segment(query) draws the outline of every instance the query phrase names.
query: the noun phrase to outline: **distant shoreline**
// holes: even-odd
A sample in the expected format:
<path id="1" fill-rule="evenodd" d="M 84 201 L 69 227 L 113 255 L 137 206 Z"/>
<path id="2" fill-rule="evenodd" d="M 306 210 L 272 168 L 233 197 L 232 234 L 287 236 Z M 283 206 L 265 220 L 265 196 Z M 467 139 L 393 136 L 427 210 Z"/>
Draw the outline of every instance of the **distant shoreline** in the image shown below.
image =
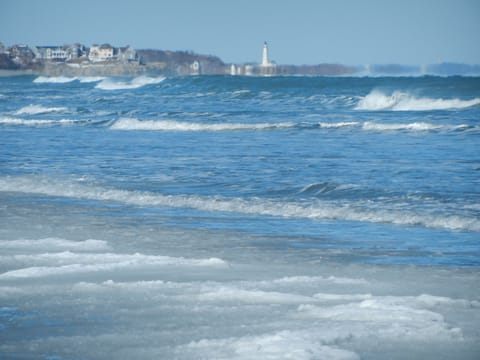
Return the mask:
<path id="1" fill-rule="evenodd" d="M 353 74 L 333 74 L 329 75 L 315 74 L 279 74 L 267 76 L 259 74 L 257 75 L 236 75 L 231 77 L 307 77 L 357 77 L 361 78 L 366 77 L 399 77 L 412 78 L 428 76 L 433 77 L 453 77 L 457 76 L 462 77 L 480 78 L 480 74 L 377 74 L 355 73 Z M 0 78 L 23 76 L 33 76 L 58 77 L 62 76 L 69 77 L 95 76 L 112 77 L 126 77 L 149 76 L 166 76 L 166 75 L 154 72 L 130 73 L 104 74 L 93 73 L 89 74 L 69 73 L 57 73 L 55 74 L 32 70 L 8 70 L 0 69 Z M 198 74 L 194 75 L 171 75 L 172 77 L 183 76 L 232 76 L 228 74 Z"/>
<path id="2" fill-rule="evenodd" d="M 0 77 L 28 75 L 45 76 L 120 76 L 133 77 L 142 75 L 161 76 L 216 75 L 247 76 L 362 76 L 383 77 L 396 76 L 406 77 L 429 76 L 459 76 L 476 77 L 480 76 L 480 65 L 457 63 L 442 63 L 423 65 L 377 64 L 353 66 L 331 63 L 324 63 L 313 65 L 298 65 L 278 64 L 274 62 L 267 61 L 260 63 L 246 63 L 236 64 L 223 62 L 218 56 L 198 54 L 190 51 L 175 51 L 151 49 L 144 49 L 136 50 L 128 46 L 124 48 L 113 47 L 107 44 L 88 48 L 80 44 L 68 45 L 61 47 L 29 47 L 25 45 L 16 45 L 7 48 L 0 43 Z"/>
<path id="3" fill-rule="evenodd" d="M 39 76 L 40 75 L 32 70 L 10 70 L 0 69 L 0 77 L 18 76 L 29 75 L 35 75 Z"/>
<path id="4" fill-rule="evenodd" d="M 34 64 L 37 66 L 24 67 L 20 69 L 0 69 L 0 77 L 11 76 L 31 75 L 42 76 L 114 76 L 122 77 L 148 75 L 153 76 L 176 76 L 209 75 L 254 76 L 357 76 L 362 69 L 336 64 L 302 65 L 275 65 L 264 67 L 258 64 L 226 64 L 216 57 L 207 55 L 185 54 L 180 52 L 181 56 L 188 57 L 181 62 L 177 57 L 179 52 L 169 55 L 173 58 L 166 61 L 154 61 L 157 54 L 147 54 L 151 57 L 145 63 L 121 63 L 112 61 L 108 62 L 86 63 L 53 62 L 49 61 Z M 232 66 L 236 68 L 236 74 L 231 73 Z M 148 50 L 153 53 L 157 50 Z"/>

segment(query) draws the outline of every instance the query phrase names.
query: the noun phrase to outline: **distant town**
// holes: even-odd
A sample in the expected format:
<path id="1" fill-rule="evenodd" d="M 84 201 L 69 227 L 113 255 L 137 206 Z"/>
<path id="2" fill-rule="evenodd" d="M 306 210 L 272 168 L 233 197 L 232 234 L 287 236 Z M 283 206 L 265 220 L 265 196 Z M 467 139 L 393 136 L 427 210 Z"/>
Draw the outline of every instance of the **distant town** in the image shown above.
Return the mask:
<path id="1" fill-rule="evenodd" d="M 316 65 L 282 65 L 270 60 L 268 45 L 265 41 L 261 54 L 261 61 L 257 63 L 245 63 L 241 64 L 225 63 L 217 56 L 197 54 L 191 51 L 177 51 L 146 49 L 137 50 L 130 46 L 116 47 L 109 44 L 94 44 L 89 47 L 78 43 L 59 46 L 31 46 L 20 44 L 9 46 L 0 43 L 0 75 L 31 74 L 54 76 L 62 75 L 75 76 L 135 76 L 145 74 L 173 76 L 199 75 L 270 76 L 302 75 L 306 76 L 393 75 L 480 75 L 480 65 L 475 65 L 451 63 L 441 63 L 418 66 L 408 66 L 396 64 L 345 66 L 347 65 L 325 63 Z"/>

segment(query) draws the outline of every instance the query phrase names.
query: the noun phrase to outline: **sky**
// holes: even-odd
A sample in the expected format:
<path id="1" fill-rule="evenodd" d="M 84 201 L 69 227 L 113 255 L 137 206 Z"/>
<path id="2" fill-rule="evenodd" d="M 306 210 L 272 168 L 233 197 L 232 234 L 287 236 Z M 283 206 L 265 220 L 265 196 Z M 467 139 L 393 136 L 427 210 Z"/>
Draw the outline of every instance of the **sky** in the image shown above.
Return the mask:
<path id="1" fill-rule="evenodd" d="M 183 50 L 218 56 L 227 63 L 260 62 L 264 40 L 269 44 L 270 58 L 280 64 L 298 64 L 339 63 L 348 65 L 389 64 L 419 65 L 443 62 L 460 62 L 480 65 L 480 0 L 234 0 L 137 0 L 133 1 L 107 0 L 0 0 L 0 42 L 8 46 L 15 44 L 40 45 L 60 45 L 78 42 L 87 45 L 109 43 L 114 46 L 130 45 L 137 49 Z"/>

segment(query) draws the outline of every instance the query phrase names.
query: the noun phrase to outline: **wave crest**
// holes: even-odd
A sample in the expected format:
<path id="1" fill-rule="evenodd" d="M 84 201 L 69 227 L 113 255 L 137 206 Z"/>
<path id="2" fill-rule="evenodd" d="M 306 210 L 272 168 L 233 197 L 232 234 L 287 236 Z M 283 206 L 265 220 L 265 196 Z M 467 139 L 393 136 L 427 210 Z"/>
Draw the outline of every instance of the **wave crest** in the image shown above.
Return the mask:
<path id="1" fill-rule="evenodd" d="M 0 124 L 15 125 L 31 126 L 52 125 L 73 124 L 78 122 L 77 120 L 65 119 L 54 120 L 50 119 L 24 119 L 9 117 L 0 117 Z"/>
<path id="2" fill-rule="evenodd" d="M 358 122 L 343 122 L 331 123 L 327 122 L 313 123 L 282 122 L 276 123 L 230 123 L 226 122 L 210 123 L 193 122 L 169 120 L 142 120 L 135 118 L 121 118 L 115 121 L 107 120 L 91 121 L 67 119 L 27 119 L 5 116 L 0 116 L 0 124 L 9 125 L 32 126 L 61 125 L 69 124 L 74 125 L 83 125 L 90 124 L 97 125 L 104 124 L 112 130 L 133 131 L 165 131 L 188 132 L 209 132 L 232 131 L 264 131 L 288 129 L 292 128 L 310 131 L 320 130 L 329 131 L 339 131 L 343 129 L 350 131 L 391 132 L 423 132 L 454 131 L 478 131 L 480 127 L 466 124 L 457 125 L 445 124 L 437 124 L 424 122 L 402 123 Z M 49 112 L 69 110 L 65 108 L 46 108 L 34 106 L 28 106 L 19 110 L 15 114 L 23 113 L 29 115 L 42 114 L 42 111 Z"/>
<path id="3" fill-rule="evenodd" d="M 46 107 L 39 105 L 31 105 L 33 104 L 23 107 L 15 112 L 14 114 L 17 115 L 32 115 L 49 113 L 56 112 L 63 112 L 69 110 L 65 107 Z"/>
<path id="4" fill-rule="evenodd" d="M 106 79 L 105 77 L 101 76 L 82 76 L 84 77 L 79 77 L 78 79 L 80 83 L 89 83 L 98 82 Z"/>
<path id="5" fill-rule="evenodd" d="M 188 132 L 246 131 L 277 130 L 295 128 L 303 130 L 319 130 L 332 131 L 345 129 L 384 132 L 400 131 L 417 132 L 442 131 L 461 131 L 475 129 L 479 128 L 476 126 L 471 126 L 463 124 L 459 125 L 437 124 L 424 122 L 402 123 L 352 122 L 337 122 L 303 123 L 289 122 L 267 123 L 230 123 L 226 122 L 210 123 L 193 122 L 169 120 L 142 120 L 135 118 L 120 118 L 113 123 L 109 128 L 113 130 L 136 131 L 169 131 Z"/>
<path id="6" fill-rule="evenodd" d="M 429 98 L 425 97 L 421 98 L 416 97 L 406 92 L 395 91 L 390 96 L 376 89 L 360 100 L 355 108 L 357 110 L 362 110 L 377 111 L 381 110 L 402 111 L 424 111 L 441 110 L 462 109 L 478 105 L 480 105 L 480 98 L 476 98 L 469 100 L 455 99 Z"/>
<path id="7" fill-rule="evenodd" d="M 76 78 L 78 77 L 57 76 L 48 77 L 46 76 L 40 76 L 33 80 L 34 83 L 66 83 L 71 82 L 78 79 Z"/>
<path id="8" fill-rule="evenodd" d="M 439 130 L 447 128 L 445 125 L 438 125 L 430 123 L 421 122 L 407 123 L 404 124 L 400 123 L 385 123 L 365 122 L 362 128 L 367 131 L 430 131 Z"/>
<path id="9" fill-rule="evenodd" d="M 40 76 L 33 80 L 34 83 L 67 83 L 75 81 L 79 81 L 81 83 L 87 83 L 98 82 L 106 79 L 105 77 L 101 76 Z"/>
<path id="10" fill-rule="evenodd" d="M 111 201 L 143 206 L 158 206 L 176 208 L 187 208 L 205 211 L 218 212 L 223 212 L 291 218 L 300 218 L 318 220 L 330 220 L 353 221 L 375 223 L 387 223 L 405 226 L 419 226 L 453 230 L 480 231 L 480 222 L 478 218 L 450 214 L 420 213 L 409 210 L 397 210 L 387 207 L 372 207 L 368 201 L 349 202 L 344 204 L 338 204 L 326 201 L 319 201 L 307 204 L 296 202 L 275 201 L 271 199 L 243 198 L 228 198 L 217 196 L 180 195 L 165 195 L 156 193 L 105 188 L 75 183 L 35 177 L 7 177 L 0 178 L 0 191 L 12 192 L 37 193 L 52 196 L 86 199 L 100 201 Z"/>
<path id="11" fill-rule="evenodd" d="M 134 78 L 130 81 L 120 81 L 108 78 L 103 80 L 94 87 L 102 90 L 115 90 L 136 89 L 142 87 L 146 85 L 157 84 L 165 80 L 165 77 L 156 77 L 141 76 Z"/>
<path id="12" fill-rule="evenodd" d="M 224 131 L 247 130 L 259 130 L 294 127 L 294 123 L 287 122 L 283 123 L 256 123 L 252 124 L 244 123 L 198 123 L 182 122 L 170 120 L 140 120 L 133 118 L 120 118 L 109 128 L 116 130 L 143 130 L 166 131 Z"/>

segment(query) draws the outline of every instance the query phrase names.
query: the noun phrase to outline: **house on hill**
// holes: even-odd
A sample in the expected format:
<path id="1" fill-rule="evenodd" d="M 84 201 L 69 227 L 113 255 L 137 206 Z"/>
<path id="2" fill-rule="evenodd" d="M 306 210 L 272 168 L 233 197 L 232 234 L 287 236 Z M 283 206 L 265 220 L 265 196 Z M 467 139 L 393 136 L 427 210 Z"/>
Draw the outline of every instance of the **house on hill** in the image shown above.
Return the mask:
<path id="1" fill-rule="evenodd" d="M 9 56 L 12 60 L 13 62 L 22 66 L 26 66 L 32 62 L 35 57 L 35 56 L 32 50 L 26 45 L 14 45 L 8 49 Z"/>
<path id="2" fill-rule="evenodd" d="M 22 57 L 29 58 L 33 58 L 34 54 L 30 48 L 26 45 L 15 45 L 9 48 L 9 53 L 12 58 L 24 58 Z"/>
<path id="3" fill-rule="evenodd" d="M 92 46 L 89 51 L 88 58 L 90 61 L 95 62 L 101 62 L 111 60 L 115 59 L 114 58 L 114 48 L 109 44 L 104 44 L 102 45 L 92 45 Z"/>
<path id="4" fill-rule="evenodd" d="M 40 59 L 52 61 L 65 61 L 69 59 L 69 55 L 67 51 L 63 47 L 51 46 L 38 46 L 33 48 L 33 51 L 35 55 L 35 57 Z"/>
<path id="5" fill-rule="evenodd" d="M 138 61 L 138 56 L 136 51 L 130 46 L 116 48 L 107 43 L 102 45 L 93 45 L 90 49 L 88 54 L 88 58 L 91 62 L 95 62 L 116 61 L 125 63 L 130 62 Z"/>
<path id="6" fill-rule="evenodd" d="M 56 46 L 37 46 L 32 49 L 34 53 L 36 58 L 49 61 L 55 61 L 64 62 L 69 60 L 78 58 L 85 55 L 86 51 L 85 47 L 80 44 L 72 44 L 74 45 Z"/>
<path id="7" fill-rule="evenodd" d="M 86 56 L 87 54 L 87 50 L 85 46 L 79 43 L 76 43 L 72 45 L 66 45 L 68 54 L 69 52 L 70 58 L 71 59 L 75 59 Z"/>
<path id="8" fill-rule="evenodd" d="M 116 54 L 116 58 L 118 61 L 126 63 L 127 62 L 134 62 L 138 61 L 138 56 L 136 50 L 131 47 L 131 46 L 127 45 L 126 47 L 121 47 L 117 49 Z"/>

